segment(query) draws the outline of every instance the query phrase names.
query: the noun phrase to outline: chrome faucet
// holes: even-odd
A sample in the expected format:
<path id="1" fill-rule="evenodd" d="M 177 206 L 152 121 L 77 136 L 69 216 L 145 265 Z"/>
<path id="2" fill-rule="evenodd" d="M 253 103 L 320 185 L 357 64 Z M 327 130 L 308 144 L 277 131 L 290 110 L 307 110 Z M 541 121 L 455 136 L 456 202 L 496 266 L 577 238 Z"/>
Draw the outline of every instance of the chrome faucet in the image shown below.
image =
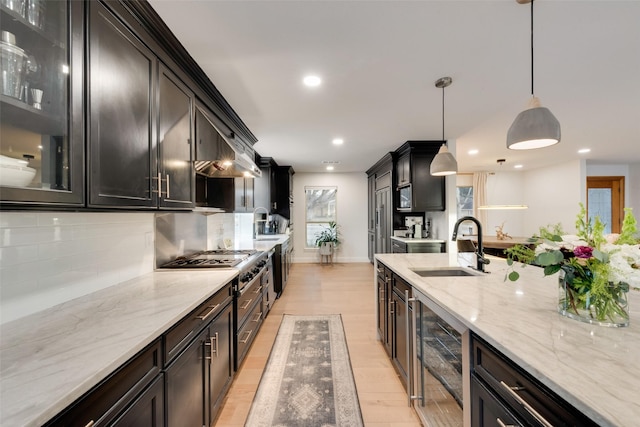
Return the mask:
<path id="1" fill-rule="evenodd" d="M 265 207 L 256 207 L 253 212 L 253 239 L 256 239 L 258 236 L 258 223 L 261 222 L 266 222 L 267 220 L 268 219 L 262 220 L 257 220 L 256 218 L 256 214 L 259 210 L 263 210 L 264 212 L 267 216 L 268 218 L 269 212 Z"/>
<path id="2" fill-rule="evenodd" d="M 476 269 L 479 271 L 484 272 L 484 265 L 490 263 L 490 261 L 484 257 L 483 248 L 482 231 L 482 227 L 480 221 L 474 217 L 470 216 L 464 216 L 455 223 L 452 237 L 452 241 L 456 241 L 459 225 L 463 222 L 467 221 L 471 221 L 475 223 L 477 227 L 478 236 L 476 252 L 475 252 L 477 259 L 477 265 Z"/>

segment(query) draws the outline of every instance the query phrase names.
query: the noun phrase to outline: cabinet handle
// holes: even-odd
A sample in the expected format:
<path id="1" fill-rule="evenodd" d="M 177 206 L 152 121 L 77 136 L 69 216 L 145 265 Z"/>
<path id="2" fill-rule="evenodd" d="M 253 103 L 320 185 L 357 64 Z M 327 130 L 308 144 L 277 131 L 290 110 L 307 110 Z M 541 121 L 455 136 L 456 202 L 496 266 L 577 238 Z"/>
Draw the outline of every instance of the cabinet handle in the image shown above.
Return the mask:
<path id="1" fill-rule="evenodd" d="M 395 313 L 393 309 L 394 305 L 395 305 L 395 301 L 390 301 L 389 307 L 389 311 L 390 315 L 396 314 Z"/>
<path id="2" fill-rule="evenodd" d="M 550 423 L 521 397 L 514 390 L 524 390 L 524 387 L 512 387 L 508 385 L 503 381 L 500 381 L 501 386 L 508 391 L 508 393 L 530 413 L 535 419 L 546 427 L 552 427 L 554 426 Z"/>
<path id="3" fill-rule="evenodd" d="M 242 340 L 239 341 L 240 343 L 245 344 L 247 343 L 253 331 L 251 330 L 245 332 L 246 334 L 246 338 Z"/>
<path id="4" fill-rule="evenodd" d="M 94 420 L 92 420 L 88 422 L 85 426 L 86 427 L 90 427 L 94 426 L 95 423 Z"/>
<path id="5" fill-rule="evenodd" d="M 258 312 L 260 313 L 256 313 L 256 314 L 252 320 L 252 322 L 256 323 L 260 321 L 262 317 L 262 312 Z"/>
<path id="6" fill-rule="evenodd" d="M 406 384 L 408 400 L 408 406 L 410 407 L 412 402 L 413 382 L 413 368 L 411 362 L 412 361 L 411 352 L 412 331 L 410 329 L 409 312 L 410 314 L 409 307 L 410 303 L 409 298 L 409 291 L 405 289 L 405 308 L 406 312 L 405 317 L 405 323 L 407 339 L 406 340 L 406 363 L 408 371 Z"/>
<path id="7" fill-rule="evenodd" d="M 500 418 L 496 418 L 496 421 L 499 427 L 519 427 L 516 425 L 512 424 L 508 424 L 508 425 L 503 422 Z"/>
<path id="8" fill-rule="evenodd" d="M 169 174 L 167 174 L 166 177 L 166 198 L 169 199 L 170 197 L 170 181 Z"/>
<path id="9" fill-rule="evenodd" d="M 258 294 L 262 292 L 262 286 L 259 286 L 254 292 L 254 294 Z"/>
<path id="10" fill-rule="evenodd" d="M 215 353 L 215 357 L 218 357 L 218 336 L 219 338 L 218 332 L 216 332 L 213 337 L 210 337 L 211 345 L 211 358 L 213 359 Z M 214 345 L 214 341 L 215 343 L 215 348 Z"/>
<path id="11" fill-rule="evenodd" d="M 384 289 L 380 289 L 379 294 L 380 292 L 380 301 L 384 301 Z"/>
<path id="12" fill-rule="evenodd" d="M 244 304 L 244 305 L 239 308 L 243 310 L 244 310 L 248 308 L 252 301 L 252 299 L 248 299 Z"/>
<path id="13" fill-rule="evenodd" d="M 205 314 L 201 314 L 195 317 L 198 319 L 203 321 L 213 314 L 220 304 L 217 304 L 213 306 L 209 306 L 210 310 Z"/>

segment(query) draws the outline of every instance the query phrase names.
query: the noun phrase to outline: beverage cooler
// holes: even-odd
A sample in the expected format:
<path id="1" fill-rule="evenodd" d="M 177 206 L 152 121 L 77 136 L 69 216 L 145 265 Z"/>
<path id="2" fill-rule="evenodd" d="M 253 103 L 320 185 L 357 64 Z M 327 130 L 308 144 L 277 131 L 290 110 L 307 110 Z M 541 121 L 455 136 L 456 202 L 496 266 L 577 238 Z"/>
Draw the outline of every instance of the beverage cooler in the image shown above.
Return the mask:
<path id="1" fill-rule="evenodd" d="M 424 425 L 441 425 L 467 427 L 471 426 L 470 411 L 463 412 L 464 404 L 470 404 L 470 372 L 469 331 L 462 323 L 446 312 L 426 296 L 414 289 L 413 294 L 414 298 L 408 299 L 407 304 L 413 313 L 407 321 L 415 339 L 408 341 L 407 345 L 413 346 L 407 352 L 411 361 L 407 385 L 409 398 Z"/>

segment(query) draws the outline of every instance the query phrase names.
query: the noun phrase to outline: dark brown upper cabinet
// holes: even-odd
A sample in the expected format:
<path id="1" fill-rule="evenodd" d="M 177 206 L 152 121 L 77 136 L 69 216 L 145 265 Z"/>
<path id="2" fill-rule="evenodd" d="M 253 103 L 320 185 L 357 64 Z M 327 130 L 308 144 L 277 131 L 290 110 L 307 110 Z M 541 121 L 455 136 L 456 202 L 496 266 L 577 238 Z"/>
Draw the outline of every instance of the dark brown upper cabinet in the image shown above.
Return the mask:
<path id="1" fill-rule="evenodd" d="M 161 207 L 191 209 L 194 205 L 194 170 L 193 166 L 194 148 L 192 133 L 193 125 L 192 114 L 194 97 L 190 90 L 174 75 L 165 67 L 161 65 L 159 83 L 159 157 L 158 180 L 160 184 L 159 197 Z"/>
<path id="2" fill-rule="evenodd" d="M 192 121 L 193 95 L 183 83 L 161 64 L 152 51 L 117 17 L 99 2 L 90 2 L 88 33 L 88 105 L 89 127 L 88 136 L 89 206 L 100 207 L 190 209 L 194 204 Z"/>
<path id="3" fill-rule="evenodd" d="M 395 206 L 397 211 L 411 212 L 444 211 L 446 207 L 445 176 L 431 176 L 430 171 L 430 165 L 443 141 L 408 141 L 396 151 L 398 158 L 395 166 L 397 183 L 396 188 Z M 411 206 L 400 207 L 399 195 L 402 188 L 410 192 L 408 199 Z"/>
<path id="4" fill-rule="evenodd" d="M 10 43 L 3 43 L 3 84 L 0 90 L 0 204 L 3 208 L 18 206 L 44 206 L 49 209 L 56 206 L 80 207 L 84 204 L 83 84 L 84 80 L 83 59 L 83 23 L 84 3 L 75 1 L 47 2 L 46 7 L 35 11 L 19 8 L 22 2 L 3 2 L 0 7 L 0 25 Z M 10 65 L 23 63 L 23 67 Z"/>

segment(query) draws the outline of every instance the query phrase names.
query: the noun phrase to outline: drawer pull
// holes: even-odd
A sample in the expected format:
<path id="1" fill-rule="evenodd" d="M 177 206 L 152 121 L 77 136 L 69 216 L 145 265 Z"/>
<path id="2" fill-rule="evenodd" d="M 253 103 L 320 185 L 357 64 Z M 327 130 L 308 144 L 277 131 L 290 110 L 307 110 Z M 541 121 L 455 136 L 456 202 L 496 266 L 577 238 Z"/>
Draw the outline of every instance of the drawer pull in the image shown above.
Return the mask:
<path id="1" fill-rule="evenodd" d="M 241 342 L 239 343 L 245 344 L 247 343 L 253 331 L 251 330 L 245 332 L 246 336 L 244 339 L 238 341 Z"/>
<path id="2" fill-rule="evenodd" d="M 256 313 L 256 315 L 255 315 L 253 320 L 251 321 L 254 322 L 259 322 L 261 320 L 262 316 L 262 312 L 258 312 L 260 313 Z"/>
<path id="3" fill-rule="evenodd" d="M 252 301 L 252 299 L 247 299 L 249 300 L 246 300 L 244 304 L 239 308 L 243 310 L 244 310 L 248 308 Z"/>
<path id="4" fill-rule="evenodd" d="M 95 423 L 94 420 L 92 420 L 88 422 L 85 427 L 93 427 Z"/>
<path id="5" fill-rule="evenodd" d="M 216 358 L 219 354 L 218 349 L 218 332 L 216 332 L 213 337 L 210 337 L 211 347 L 211 357 L 213 360 L 214 354 Z M 215 345 L 214 347 L 214 343 L 215 341 Z"/>
<path id="6" fill-rule="evenodd" d="M 210 310 L 205 314 L 201 314 L 196 317 L 198 319 L 203 321 L 205 320 L 216 311 L 220 304 L 217 304 L 213 306 L 209 306 Z"/>
<path id="7" fill-rule="evenodd" d="M 532 407 L 521 397 L 515 392 L 517 391 L 524 390 L 524 387 L 512 387 L 508 385 L 503 381 L 500 381 L 501 386 L 517 401 L 539 422 L 546 427 L 552 427 L 554 426 L 550 423 Z"/>
<path id="8" fill-rule="evenodd" d="M 259 286 L 254 292 L 254 294 L 258 294 L 262 292 L 262 286 Z"/>
<path id="9" fill-rule="evenodd" d="M 496 421 L 499 427 L 518 427 L 517 425 L 511 424 L 505 424 L 500 418 L 496 418 Z"/>

